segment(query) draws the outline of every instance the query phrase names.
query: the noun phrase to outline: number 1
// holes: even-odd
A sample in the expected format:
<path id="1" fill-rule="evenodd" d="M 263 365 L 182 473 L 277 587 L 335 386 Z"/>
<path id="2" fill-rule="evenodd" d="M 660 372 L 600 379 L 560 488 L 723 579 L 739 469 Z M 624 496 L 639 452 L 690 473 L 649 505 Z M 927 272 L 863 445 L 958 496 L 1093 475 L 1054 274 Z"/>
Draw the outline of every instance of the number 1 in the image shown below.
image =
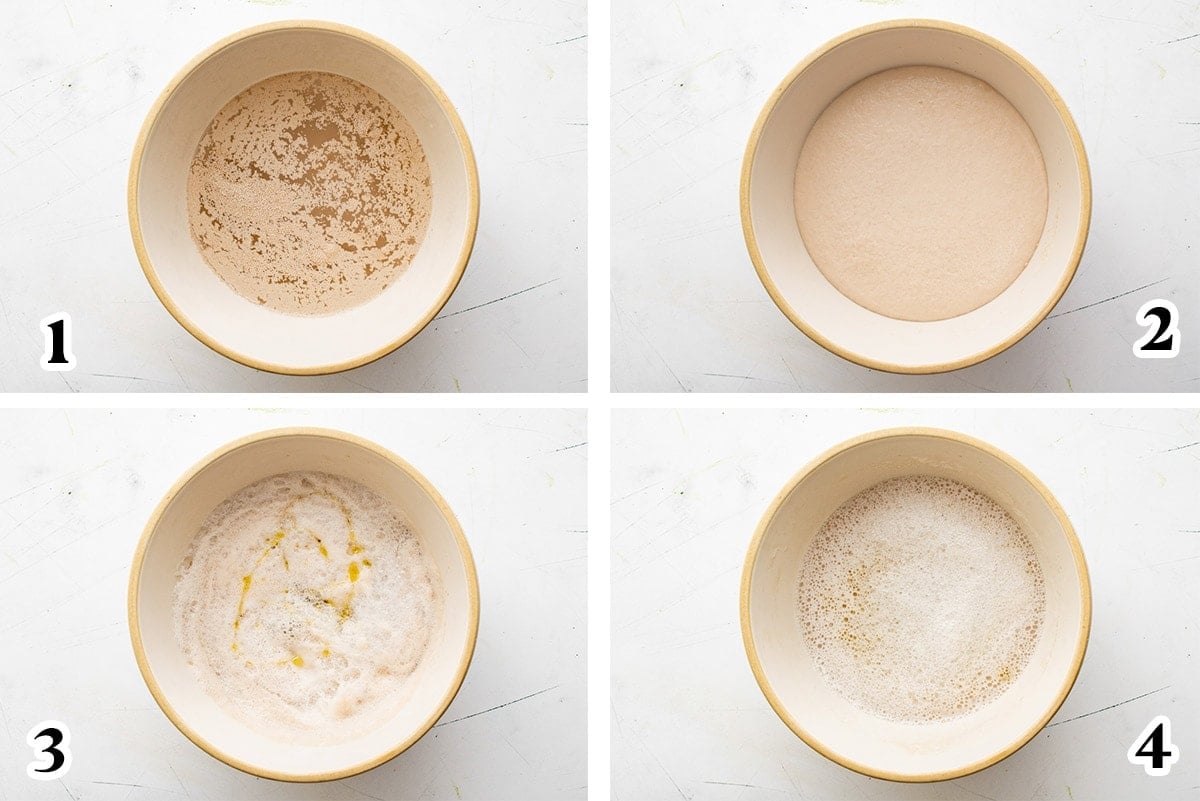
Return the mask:
<path id="1" fill-rule="evenodd" d="M 51 371 L 69 371 L 75 369 L 76 361 L 71 349 L 71 337 L 72 333 L 71 318 L 67 313 L 63 312 L 44 318 L 40 323 L 45 335 L 45 352 L 42 357 L 41 365 L 44 370 Z"/>

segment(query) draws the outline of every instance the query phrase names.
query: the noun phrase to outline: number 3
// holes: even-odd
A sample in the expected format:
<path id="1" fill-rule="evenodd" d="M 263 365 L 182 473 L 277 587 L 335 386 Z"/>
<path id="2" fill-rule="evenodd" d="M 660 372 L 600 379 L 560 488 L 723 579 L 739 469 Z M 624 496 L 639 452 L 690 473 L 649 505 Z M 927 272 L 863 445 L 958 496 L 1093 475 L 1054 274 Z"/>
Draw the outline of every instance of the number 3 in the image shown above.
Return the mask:
<path id="1" fill-rule="evenodd" d="M 42 759 L 27 764 L 27 774 L 31 779 L 42 780 L 52 780 L 60 778 L 65 775 L 71 766 L 72 756 L 68 746 L 70 742 L 70 734 L 66 725 L 58 721 L 50 720 L 39 724 L 31 729 L 26 738 L 28 744 L 36 754 L 44 755 Z M 49 745 L 38 742 L 49 740 Z"/>

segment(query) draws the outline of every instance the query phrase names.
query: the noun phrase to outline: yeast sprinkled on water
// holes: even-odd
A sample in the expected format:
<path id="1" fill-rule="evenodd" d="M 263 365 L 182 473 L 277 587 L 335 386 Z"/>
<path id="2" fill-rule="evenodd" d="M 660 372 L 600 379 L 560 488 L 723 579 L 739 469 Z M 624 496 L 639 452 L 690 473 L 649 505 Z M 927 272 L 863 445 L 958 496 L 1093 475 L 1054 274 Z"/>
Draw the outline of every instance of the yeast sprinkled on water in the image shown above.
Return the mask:
<path id="1" fill-rule="evenodd" d="M 432 175 L 417 133 L 398 108 L 369 87 L 339 75 L 319 72 L 294 72 L 271 77 L 244 90 L 219 111 L 201 138 L 190 165 L 187 194 L 190 233 L 205 261 L 219 277 L 250 302 L 294 315 L 324 315 L 366 303 L 396 281 L 416 257 L 428 227 L 432 206 Z"/>

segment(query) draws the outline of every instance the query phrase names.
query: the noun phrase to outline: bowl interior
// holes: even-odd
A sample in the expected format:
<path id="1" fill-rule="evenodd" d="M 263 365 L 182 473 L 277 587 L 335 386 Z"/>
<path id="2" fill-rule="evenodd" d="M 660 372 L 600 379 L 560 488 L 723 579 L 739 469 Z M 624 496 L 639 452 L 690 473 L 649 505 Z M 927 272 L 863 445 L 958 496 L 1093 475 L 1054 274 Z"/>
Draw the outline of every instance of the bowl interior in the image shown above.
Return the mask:
<path id="1" fill-rule="evenodd" d="M 457 284 L 475 233 L 477 195 L 474 162 L 454 110 L 428 77 L 392 52 L 351 31 L 308 24 L 298 27 L 269 28 L 229 42 L 193 67 L 171 93 L 146 132 L 136 184 L 132 187 L 149 272 L 157 276 L 159 294 L 183 324 L 207 343 L 234 359 L 279 372 L 330 371 L 370 360 L 407 341 L 437 313 Z M 403 276 L 380 295 L 355 308 L 327 316 L 305 317 L 283 314 L 246 300 L 224 283 L 204 261 L 189 232 L 186 189 L 190 164 L 201 136 L 218 111 L 242 90 L 267 78 L 292 71 L 321 71 L 339 74 L 369 86 L 395 105 L 413 126 L 424 149 L 431 172 L 433 199 L 431 219 L 421 248 Z"/>
<path id="2" fill-rule="evenodd" d="M 873 28 L 851 34 L 807 64 L 780 92 L 759 123 L 757 143 L 748 155 L 745 191 L 747 236 L 759 250 L 756 266 L 777 304 L 798 325 L 837 353 L 869 366 L 901 372 L 927 372 L 958 367 L 983 359 L 1014 343 L 1041 320 L 1065 290 L 1081 255 L 1090 209 L 1087 167 L 1074 125 L 1061 101 L 1023 65 L 990 41 L 957 26 L 931 27 L 926 23 Z M 796 165 L 807 134 L 826 106 L 857 81 L 887 69 L 910 65 L 930 65 L 954 69 L 986 81 L 1010 102 L 1027 122 L 1042 152 L 1048 178 L 1048 211 L 1042 238 L 1026 268 L 1006 290 L 984 306 L 958 317 L 932 322 L 903 321 L 883 316 L 860 306 L 841 294 L 816 267 L 804 245 L 796 220 L 793 188 Z"/>
<path id="3" fill-rule="evenodd" d="M 369 766 L 419 738 L 445 709 L 460 684 L 475 641 L 478 601 L 473 567 L 456 521 L 442 500 L 415 472 L 377 451 L 339 435 L 291 434 L 253 440 L 224 453 L 202 467 L 166 502 L 152 530 L 147 531 L 132 611 L 144 652 L 144 671 L 158 702 L 185 734 L 210 753 L 237 767 L 274 778 L 307 779 L 347 775 Z M 225 498 L 258 479 L 293 470 L 321 471 L 341 475 L 364 484 L 398 509 L 421 537 L 422 547 L 436 565 L 444 590 L 443 624 L 432 637 L 421 664 L 409 680 L 410 694 L 393 718 L 381 728 L 354 740 L 331 746 L 291 745 L 260 735 L 223 710 L 201 687 L 184 658 L 173 631 L 172 600 L 177 566 L 203 521 Z"/>
<path id="4" fill-rule="evenodd" d="M 813 468 L 781 496 L 763 524 L 761 540 L 748 565 L 748 629 L 766 693 L 783 720 L 809 744 L 848 767 L 879 777 L 912 780 L 964 774 L 987 766 L 1024 744 L 1047 722 L 1064 699 L 1078 671 L 1090 619 L 1086 571 L 1075 537 L 1054 501 L 1009 461 L 956 435 L 909 433 L 867 439 L 840 451 Z M 798 625 L 796 591 L 802 560 L 819 527 L 843 502 L 883 480 L 911 474 L 940 475 L 966 484 L 994 499 L 1024 527 L 1042 566 L 1047 597 L 1042 635 L 1027 666 L 1005 692 L 973 713 L 946 722 L 918 725 L 887 721 L 860 709 L 834 690 L 819 673 Z"/>

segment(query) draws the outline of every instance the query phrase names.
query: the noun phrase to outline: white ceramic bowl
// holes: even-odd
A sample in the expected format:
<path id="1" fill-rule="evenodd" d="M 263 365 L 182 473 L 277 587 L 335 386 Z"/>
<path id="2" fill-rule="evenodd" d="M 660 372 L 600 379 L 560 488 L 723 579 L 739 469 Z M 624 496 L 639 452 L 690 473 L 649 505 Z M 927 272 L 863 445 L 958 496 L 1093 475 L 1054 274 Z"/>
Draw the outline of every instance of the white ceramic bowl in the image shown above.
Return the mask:
<path id="1" fill-rule="evenodd" d="M 155 510 L 145 528 L 132 564 L 128 600 L 130 634 L 139 668 L 156 702 L 180 731 L 209 754 L 238 769 L 267 778 L 290 781 L 324 781 L 352 775 L 373 768 L 407 749 L 432 727 L 448 707 L 465 677 L 475 646 L 479 613 L 478 587 L 472 556 L 463 532 L 445 501 L 421 474 L 397 456 L 368 441 L 337 431 L 309 428 L 270 430 L 232 442 L 202 460 L 176 483 Z M 369 487 L 399 510 L 420 536 L 424 551 L 438 567 L 445 598 L 442 623 L 410 681 L 411 696 L 386 724 L 374 731 L 343 744 L 328 746 L 291 745 L 263 736 L 226 712 L 204 691 L 187 664 L 173 632 L 172 600 L 177 568 L 199 527 L 217 505 L 245 486 L 268 476 L 295 470 L 321 471 L 347 477 Z"/>
<path id="2" fill-rule="evenodd" d="M 743 229 L 750 256 L 770 297 L 796 326 L 827 350 L 864 366 L 899 373 L 933 373 L 961 368 L 984 360 L 1015 344 L 1043 320 L 1065 292 L 1083 253 L 1091 212 L 1090 177 L 1082 140 L 1065 104 L 1047 80 L 1027 61 L 1006 45 L 969 28 L 936 20 L 895 20 L 853 30 L 817 49 L 785 78 L 765 105 L 750 136 L 743 163 L 740 197 Z M 958 317 L 932 322 L 914 322 L 887 317 L 859 306 L 836 289 L 813 262 L 806 249 L 797 224 L 793 188 L 799 154 L 809 130 L 827 106 L 853 84 L 880 71 L 908 65 L 930 65 L 953 69 L 986 81 L 1014 106 L 1030 127 L 1041 150 L 1048 178 L 1048 211 L 1043 235 L 1027 266 L 1007 289 L 982 307 Z"/>
<path id="3" fill-rule="evenodd" d="M 295 21 L 256 26 L 218 42 L 187 65 L 163 92 L 146 119 L 134 149 L 128 187 L 130 229 L 139 261 L 156 294 L 173 316 L 195 337 L 223 355 L 258 369 L 290 374 L 322 374 L 353 368 L 384 356 L 414 337 L 444 306 L 461 279 L 474 243 L 479 209 L 478 175 L 467 133 L 449 100 L 423 68 L 388 43 L 358 30 L 327 22 Z M 332 315 L 309 317 L 287 315 L 253 303 L 238 295 L 205 263 L 189 232 L 186 189 L 189 167 L 200 138 L 218 111 L 243 89 L 277 74 L 304 70 L 336 73 L 367 85 L 395 105 L 414 127 L 427 157 L 433 188 L 432 215 L 420 250 L 400 279 L 367 303 Z"/>
<path id="4" fill-rule="evenodd" d="M 1077 676 L 1087 645 L 1091 614 L 1090 584 L 1082 551 L 1067 516 L 1045 486 L 1017 461 L 989 445 L 956 432 L 919 428 L 877 431 L 836 446 L 807 465 L 783 488 L 761 519 L 746 557 L 741 590 L 741 622 L 745 647 L 755 677 L 773 709 L 794 732 L 819 753 L 852 770 L 878 778 L 912 782 L 952 779 L 986 768 L 1018 750 L 1044 727 L 1065 700 Z M 818 671 L 796 620 L 796 587 L 805 553 L 823 522 L 847 500 L 884 480 L 912 474 L 943 476 L 971 486 L 999 503 L 1026 531 L 1044 572 L 1046 607 L 1041 636 L 1027 666 L 998 698 L 966 716 L 935 724 L 904 724 L 882 719 L 857 707 L 831 687 Z"/>

